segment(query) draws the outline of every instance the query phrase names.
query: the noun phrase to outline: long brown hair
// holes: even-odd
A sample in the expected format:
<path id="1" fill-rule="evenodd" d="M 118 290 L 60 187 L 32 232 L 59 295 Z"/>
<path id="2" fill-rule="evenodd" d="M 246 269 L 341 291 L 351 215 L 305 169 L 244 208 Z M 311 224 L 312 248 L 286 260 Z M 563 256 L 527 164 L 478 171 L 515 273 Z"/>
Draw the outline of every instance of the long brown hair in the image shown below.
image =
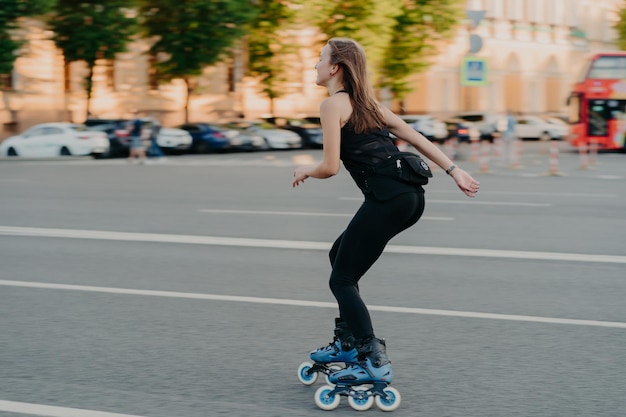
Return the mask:
<path id="1" fill-rule="evenodd" d="M 386 125 L 385 120 L 380 108 L 380 105 L 375 98 L 372 88 L 369 83 L 366 62 L 365 52 L 362 46 L 357 42 L 348 38 L 332 38 L 327 42 L 331 49 L 331 54 L 330 58 L 331 64 L 336 64 L 342 67 L 343 71 L 343 80 L 344 87 L 350 96 L 353 107 L 353 111 L 349 121 L 355 132 L 360 133 L 382 128 Z"/>

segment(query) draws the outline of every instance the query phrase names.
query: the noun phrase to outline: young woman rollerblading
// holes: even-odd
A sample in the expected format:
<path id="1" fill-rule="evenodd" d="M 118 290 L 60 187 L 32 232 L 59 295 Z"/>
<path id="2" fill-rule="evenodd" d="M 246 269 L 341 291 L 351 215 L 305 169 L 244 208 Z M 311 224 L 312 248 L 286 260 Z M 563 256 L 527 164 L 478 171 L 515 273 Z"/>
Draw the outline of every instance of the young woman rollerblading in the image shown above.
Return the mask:
<path id="1" fill-rule="evenodd" d="M 368 81 L 364 49 L 355 40 L 333 37 L 324 47 L 316 65 L 317 77 L 316 84 L 327 88 L 329 95 L 320 105 L 320 117 L 324 136 L 323 160 L 315 166 L 302 166 L 295 169 L 292 185 L 296 188 L 310 178 L 324 179 L 337 175 L 342 163 L 363 193 L 364 201 L 345 230 L 334 243 L 330 252 L 331 273 L 330 288 L 338 303 L 340 318 L 354 338 L 357 352 L 357 361 L 340 370 L 330 373 L 328 380 L 337 386 L 321 387 L 316 394 L 316 404 L 322 409 L 331 409 L 337 406 L 340 396 L 348 396 L 351 405 L 358 409 L 367 409 L 375 400 L 379 408 L 390 411 L 399 406 L 400 398 L 398 391 L 388 386 L 392 375 L 391 363 L 387 357 L 385 343 L 375 336 L 369 312 L 359 293 L 359 281 L 379 257 L 390 239 L 417 222 L 424 211 L 424 186 L 431 174 L 426 163 L 413 153 L 400 152 L 390 134 L 414 146 L 418 151 L 444 170 L 467 196 L 474 197 L 480 184 L 466 172 L 457 166 L 436 146 L 376 100 Z M 335 351 L 331 346 L 325 352 Z"/>

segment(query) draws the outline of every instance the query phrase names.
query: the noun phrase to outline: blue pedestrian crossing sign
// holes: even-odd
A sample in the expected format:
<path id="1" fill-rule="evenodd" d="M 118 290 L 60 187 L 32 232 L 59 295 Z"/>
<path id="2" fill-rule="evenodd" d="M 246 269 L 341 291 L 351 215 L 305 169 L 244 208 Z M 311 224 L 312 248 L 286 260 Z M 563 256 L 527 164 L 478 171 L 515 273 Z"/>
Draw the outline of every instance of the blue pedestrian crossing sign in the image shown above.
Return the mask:
<path id="1" fill-rule="evenodd" d="M 488 84 L 488 64 L 486 58 L 471 56 L 465 56 L 461 66 L 461 85 L 466 86 L 484 86 Z"/>

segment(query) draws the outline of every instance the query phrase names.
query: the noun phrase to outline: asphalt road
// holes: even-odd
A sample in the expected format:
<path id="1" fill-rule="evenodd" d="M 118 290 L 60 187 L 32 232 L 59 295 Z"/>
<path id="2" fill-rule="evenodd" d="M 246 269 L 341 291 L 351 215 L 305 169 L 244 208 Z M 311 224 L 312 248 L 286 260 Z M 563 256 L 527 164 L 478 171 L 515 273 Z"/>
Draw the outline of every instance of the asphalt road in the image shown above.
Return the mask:
<path id="1" fill-rule="evenodd" d="M 336 309 L 327 285 L 329 270 L 327 251 L 360 203 L 360 194 L 345 171 L 325 181 L 309 179 L 297 190 L 290 187 L 294 164 L 322 158 L 320 150 L 172 157 L 161 163 L 131 165 L 122 160 L 59 159 L 0 162 L 0 417 L 32 415 L 98 417 L 321 416 L 312 398 L 316 388 L 300 385 L 295 372 L 310 350 L 330 342 Z M 361 290 L 371 309 L 377 335 L 386 338 L 394 369 L 394 386 L 402 395 L 402 404 L 394 415 L 434 417 L 595 416 L 626 416 L 626 303 L 626 215 L 626 155 L 602 153 L 593 169 L 580 170 L 578 156 L 562 144 L 558 177 L 547 175 L 549 158 L 544 144 L 526 143 L 520 169 L 511 169 L 505 161 L 493 158 L 486 174 L 463 147 L 459 164 L 476 174 L 482 185 L 477 199 L 467 199 L 439 169 L 427 189 L 427 210 L 418 224 L 394 239 L 380 260 L 362 280 Z M 344 398 L 335 415 L 356 415 Z"/>

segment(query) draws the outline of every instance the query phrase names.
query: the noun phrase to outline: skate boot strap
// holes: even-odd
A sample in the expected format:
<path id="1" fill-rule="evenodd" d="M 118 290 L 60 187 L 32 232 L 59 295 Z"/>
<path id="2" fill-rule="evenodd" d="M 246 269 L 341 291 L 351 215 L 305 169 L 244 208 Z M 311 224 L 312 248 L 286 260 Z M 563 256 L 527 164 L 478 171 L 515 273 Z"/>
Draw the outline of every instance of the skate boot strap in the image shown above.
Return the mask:
<path id="1" fill-rule="evenodd" d="M 348 328 L 347 325 L 343 324 L 338 326 L 334 329 L 335 341 L 339 339 L 342 349 L 346 351 L 350 350 L 355 347 L 355 339 L 354 337 Z"/>
<path id="2" fill-rule="evenodd" d="M 384 340 L 373 338 L 366 341 L 359 345 L 358 349 L 359 355 L 359 360 L 363 361 L 368 358 L 369 358 L 371 362 L 374 367 L 379 368 L 384 365 L 391 363 L 386 353 L 386 343 Z"/>

